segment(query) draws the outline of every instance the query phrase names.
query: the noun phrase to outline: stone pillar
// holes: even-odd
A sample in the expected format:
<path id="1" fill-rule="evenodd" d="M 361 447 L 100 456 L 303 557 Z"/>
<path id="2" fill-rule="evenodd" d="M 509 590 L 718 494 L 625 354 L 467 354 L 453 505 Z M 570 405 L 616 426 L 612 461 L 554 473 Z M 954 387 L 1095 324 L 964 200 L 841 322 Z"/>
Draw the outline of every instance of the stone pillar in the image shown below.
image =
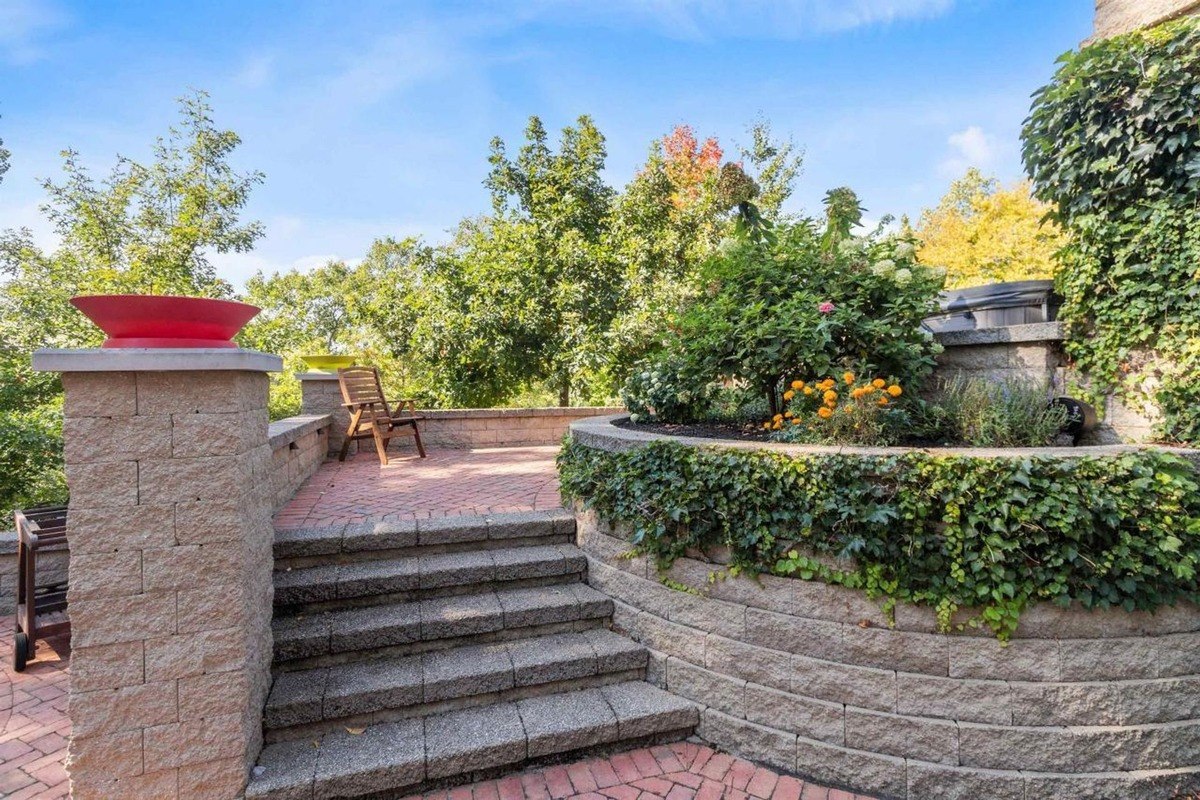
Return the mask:
<path id="1" fill-rule="evenodd" d="M 73 626 L 69 710 L 73 728 L 68 761 L 74 800 L 205 798 L 238 798 L 262 744 L 262 709 L 270 683 L 272 594 L 271 451 L 267 441 L 267 372 L 281 369 L 279 358 L 244 350 L 38 351 L 34 368 L 63 373 L 65 462 L 69 491 L 69 611 Z"/>
<path id="2" fill-rule="evenodd" d="M 342 405 L 343 401 L 336 373 L 322 372 L 308 372 L 295 375 L 301 384 L 302 402 L 301 413 L 305 415 L 331 415 L 333 420 L 329 435 L 329 453 L 335 455 L 340 451 L 350 420 L 350 415 L 347 409 Z"/>

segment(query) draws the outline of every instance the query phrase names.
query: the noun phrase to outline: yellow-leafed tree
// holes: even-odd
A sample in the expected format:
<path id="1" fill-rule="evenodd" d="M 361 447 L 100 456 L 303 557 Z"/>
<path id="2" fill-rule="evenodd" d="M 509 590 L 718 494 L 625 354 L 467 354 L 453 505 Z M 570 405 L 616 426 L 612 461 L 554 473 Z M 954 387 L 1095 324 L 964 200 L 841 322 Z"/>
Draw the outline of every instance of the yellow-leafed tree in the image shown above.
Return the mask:
<path id="1" fill-rule="evenodd" d="M 922 263 L 947 269 L 947 288 L 956 288 L 993 282 L 1051 278 L 1055 268 L 1054 254 L 1065 242 L 1065 237 L 1053 221 L 1042 222 L 1050 206 L 1033 197 L 1027 180 L 1005 187 L 971 167 L 963 177 L 955 180 L 937 206 L 922 213 L 916 232 L 921 242 L 917 256 Z"/>

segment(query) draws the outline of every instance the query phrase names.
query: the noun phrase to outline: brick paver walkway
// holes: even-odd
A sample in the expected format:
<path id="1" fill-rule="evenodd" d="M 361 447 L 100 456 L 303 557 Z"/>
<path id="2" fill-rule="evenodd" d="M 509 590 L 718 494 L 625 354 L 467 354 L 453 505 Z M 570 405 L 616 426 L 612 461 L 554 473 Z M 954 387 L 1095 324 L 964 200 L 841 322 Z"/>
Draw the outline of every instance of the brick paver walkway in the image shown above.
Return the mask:
<path id="1" fill-rule="evenodd" d="M 631 751 L 602 759 L 591 759 L 564 766 L 557 766 L 409 798 L 405 800 L 563 800 L 570 797 L 586 800 L 750 800 L 875 800 L 868 796 L 822 786 L 778 773 L 701 745 L 682 742 L 669 745 Z"/>
<path id="2" fill-rule="evenodd" d="M 431 450 L 425 460 L 407 452 L 397 455 L 389 453 L 390 464 L 382 467 L 373 451 L 359 453 L 343 462 L 327 461 L 276 516 L 276 528 L 326 527 L 346 523 L 386 520 L 401 520 L 464 515 L 478 515 L 557 508 L 560 504 L 554 459 L 559 449 L 558 445 L 460 450 Z"/>
<path id="3" fill-rule="evenodd" d="M 0 797 L 10 800 L 58 800 L 68 797 L 69 785 L 64 765 L 71 724 L 67 716 L 67 703 L 69 646 L 64 639 L 37 643 L 37 660 L 30 663 L 24 673 L 15 673 L 11 666 L 11 637 L 0 646 L 4 666 L 0 674 Z"/>

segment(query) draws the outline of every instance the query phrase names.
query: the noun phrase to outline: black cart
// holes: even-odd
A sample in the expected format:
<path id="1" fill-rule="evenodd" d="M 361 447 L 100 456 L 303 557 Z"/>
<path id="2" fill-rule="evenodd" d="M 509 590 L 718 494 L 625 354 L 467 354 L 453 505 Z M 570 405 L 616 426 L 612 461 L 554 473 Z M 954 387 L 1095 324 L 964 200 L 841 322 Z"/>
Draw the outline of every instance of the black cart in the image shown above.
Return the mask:
<path id="1" fill-rule="evenodd" d="M 65 506 L 38 508 L 15 512 L 18 541 L 18 571 L 15 636 L 13 655 L 14 671 L 21 672 L 35 652 L 37 640 L 69 632 L 70 624 L 67 612 L 67 581 L 39 585 L 37 578 L 38 556 L 51 552 L 67 552 L 68 548 L 66 527 L 67 511 Z"/>

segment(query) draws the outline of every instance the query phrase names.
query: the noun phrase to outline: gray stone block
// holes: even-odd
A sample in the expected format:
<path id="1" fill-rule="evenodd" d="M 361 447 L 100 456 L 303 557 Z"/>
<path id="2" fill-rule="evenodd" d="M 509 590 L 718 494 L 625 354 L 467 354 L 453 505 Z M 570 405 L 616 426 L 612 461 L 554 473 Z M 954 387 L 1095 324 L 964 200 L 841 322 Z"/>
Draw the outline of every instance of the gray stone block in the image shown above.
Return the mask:
<path id="1" fill-rule="evenodd" d="M 848 663 L 885 669 L 946 676 L 949 668 L 949 637 L 941 634 L 928 634 L 852 625 L 844 627 L 844 651 L 843 660 Z"/>
<path id="2" fill-rule="evenodd" d="M 412 548 L 418 544 L 417 522 L 413 520 L 396 520 L 348 525 L 344 533 L 342 543 L 342 551 L 347 552 L 373 551 Z"/>
<path id="3" fill-rule="evenodd" d="M 1105 639 L 1101 640 L 1061 640 L 1061 679 L 1065 681 L 1136 680 L 1157 677 L 1163 678 L 1200 674 L 1200 633 L 1190 632 L 1151 637 Z"/>
<path id="4" fill-rule="evenodd" d="M 746 614 L 746 640 L 753 644 L 775 650 L 805 655 L 830 660 L 840 660 L 843 653 L 843 630 L 845 626 L 839 623 L 796 617 L 748 607 Z"/>
<path id="5" fill-rule="evenodd" d="M 330 645 L 330 622 L 329 615 L 320 615 L 276 618 L 272 623 L 272 633 L 274 645 L 274 657 L 277 662 L 309 657 L 328 653 Z"/>
<path id="6" fill-rule="evenodd" d="M 526 738 L 516 704 L 502 703 L 495 705 L 470 709 L 430 717 L 425 720 L 425 745 L 427 777 L 431 780 L 514 764 L 527 758 Z"/>
<path id="7" fill-rule="evenodd" d="M 337 554 L 341 547 L 344 525 L 325 528 L 307 528 L 276 530 L 273 547 L 275 559 L 280 559 Z"/>
<path id="8" fill-rule="evenodd" d="M 829 662 L 797 655 L 792 658 L 792 680 L 790 690 L 793 694 L 883 711 L 895 711 L 897 701 L 896 672 Z"/>
<path id="9" fill-rule="evenodd" d="M 574 621 L 580 618 L 580 609 L 578 601 L 570 586 L 551 586 L 535 588 L 510 590 L 497 593 L 499 605 L 503 608 L 503 626 L 509 629 Z"/>
<path id="10" fill-rule="evenodd" d="M 389 594 L 413 591 L 419 586 L 419 560 L 413 557 L 382 561 L 348 564 L 340 567 L 339 575 L 338 596 L 342 598 L 364 597 L 383 594 Z"/>
<path id="11" fill-rule="evenodd" d="M 752 645 L 715 635 L 709 635 L 706 640 L 704 655 L 705 666 L 710 670 L 751 682 L 784 690 L 789 689 L 792 675 L 791 654 Z"/>
<path id="12" fill-rule="evenodd" d="M 326 800 L 399 790 L 421 783 L 425 778 L 422 724 L 420 720 L 404 720 L 397 722 L 372 725 L 357 736 L 344 731 L 329 734 L 324 737 L 317 759 L 313 800 Z"/>
<path id="13" fill-rule="evenodd" d="M 697 733 L 703 739 L 721 749 L 746 759 L 764 763 L 777 769 L 794 771 L 796 738 L 794 734 L 739 719 L 709 708 L 703 711 Z"/>
<path id="14" fill-rule="evenodd" d="M 1005 725 L 1013 724 L 1014 697 L 1010 684 L 1003 681 L 987 681 L 959 678 L 946 678 L 906 673 L 897 673 L 897 712 L 904 715 L 928 717 Z"/>
<path id="15" fill-rule="evenodd" d="M 517 686 L 527 686 L 588 677 L 597 674 L 597 661 L 594 649 L 588 640 L 581 633 L 567 633 L 522 640 L 508 644 L 508 652 L 512 662 L 512 668 Z"/>
<path id="16" fill-rule="evenodd" d="M 752 683 L 748 683 L 745 690 L 746 716 L 749 721 L 809 738 L 839 745 L 845 745 L 846 708 L 840 704 L 803 697 Z"/>
<path id="17" fill-rule="evenodd" d="M 630 739 L 646 737 L 661 733 L 685 731 L 694 728 L 699 718 L 698 709 L 694 704 L 642 681 L 630 681 L 600 688 L 601 692 L 616 718 L 621 739 Z"/>
<path id="18" fill-rule="evenodd" d="M 578 617 L 585 620 L 607 618 L 613 614 L 613 602 L 611 598 L 582 583 L 567 584 L 567 588 L 575 599 L 578 609 Z"/>
<path id="19" fill-rule="evenodd" d="M 485 583 L 489 583 L 495 579 L 496 569 L 491 553 L 487 551 L 468 551 L 424 556 L 420 556 L 420 588 L 427 589 Z"/>
<path id="20" fill-rule="evenodd" d="M 504 613 L 495 593 L 490 592 L 485 594 L 457 596 L 424 600 L 419 604 L 420 622 L 420 638 L 425 641 L 474 635 L 499 630 L 506 626 Z"/>
<path id="21" fill-rule="evenodd" d="M 591 646 L 597 662 L 597 670 L 602 673 L 644 669 L 648 662 L 648 652 L 646 648 L 619 634 L 603 628 L 584 631 L 580 634 Z"/>
<path id="22" fill-rule="evenodd" d="M 626 603 L 635 608 L 649 612 L 660 618 L 666 619 L 670 614 L 675 597 L 678 593 L 655 581 L 651 581 L 629 572 L 621 570 L 605 564 L 594 562 L 589 565 L 588 578 L 589 584 L 617 601 Z"/>
<path id="23" fill-rule="evenodd" d="M 702 661 L 705 648 L 706 636 L 703 632 L 667 621 L 649 613 L 644 613 L 638 617 L 635 638 L 652 649 L 674 656 Z"/>
<path id="24" fill-rule="evenodd" d="M 993 638 L 975 637 L 947 637 L 949 652 L 949 676 L 956 678 L 973 678 L 987 680 L 1009 680 L 1056 681 L 1060 679 L 1060 653 L 1059 642 L 1052 640 L 1013 640 L 1006 645 Z"/>
<path id="25" fill-rule="evenodd" d="M 1026 800 L 1025 777 L 1018 772 L 985 770 L 927 763 L 910 758 L 907 762 L 908 798 L 924 800 L 979 800 L 984 797 L 990 800 Z M 1038 794 L 1029 797 L 1040 798 L 1060 797 L 1053 794 Z"/>
<path id="26" fill-rule="evenodd" d="M 798 736 L 795 772 L 816 778 L 820 782 L 838 784 L 885 797 L 907 797 L 906 761 L 902 758 L 877 754 L 836 746 Z"/>
<path id="27" fill-rule="evenodd" d="M 746 608 L 742 605 L 697 596 L 670 589 L 671 593 L 668 617 L 670 621 L 729 638 L 744 638 L 746 630 Z"/>
<path id="28" fill-rule="evenodd" d="M 338 591 L 338 578 L 339 566 L 324 566 L 302 569 L 287 569 L 275 571 L 272 576 L 274 587 L 274 603 L 276 607 L 326 601 L 336 599 Z"/>
<path id="29" fill-rule="evenodd" d="M 269 798 L 273 800 L 312 800 L 319 750 L 312 740 L 282 742 L 264 747 L 259 757 L 258 764 L 261 769 L 251 777 L 245 793 L 246 798 Z"/>
<path id="30" fill-rule="evenodd" d="M 392 605 L 348 610 L 329 615 L 331 622 L 331 652 L 339 653 L 380 648 L 420 641 L 422 628 L 421 616 L 417 605 L 410 602 Z"/>
<path id="31" fill-rule="evenodd" d="M 855 749 L 922 760 L 928 762 L 958 765 L 958 728 L 955 722 L 868 711 L 848 707 L 845 711 L 845 746 Z"/>
<path id="32" fill-rule="evenodd" d="M 529 511 L 490 515 L 486 518 L 487 538 L 497 540 L 520 538 L 539 538 L 551 536 L 558 532 L 555 527 L 555 518 L 545 511 Z"/>
<path id="33" fill-rule="evenodd" d="M 426 653 L 422 657 L 425 703 L 503 691 L 514 686 L 513 667 L 506 646 L 497 644 L 460 647 Z"/>
<path id="34" fill-rule="evenodd" d="M 488 525 L 486 517 L 472 516 L 457 516 L 422 520 L 418 521 L 418 539 L 421 546 L 478 542 L 488 539 Z"/>
<path id="35" fill-rule="evenodd" d="M 533 546 L 492 551 L 492 555 L 495 566 L 495 581 L 512 581 L 573 574 L 582 572 L 586 565 L 586 559 L 576 550 L 571 559 L 565 555 L 562 548 L 551 546 Z"/>
<path id="36" fill-rule="evenodd" d="M 423 699 L 423 682 L 420 656 L 409 656 L 378 662 L 369 662 L 331 667 L 324 698 L 323 713 L 327 720 L 370 713 L 386 709 L 397 709 L 421 703 Z"/>
<path id="37" fill-rule="evenodd" d="M 1151 798 L 1171 798 L 1200 790 L 1200 768 L 1192 767 L 1186 769 L 1157 772 L 1151 771 L 1128 773 L 1088 774 L 1081 775 L 1067 774 L 1049 774 L 1027 773 L 1026 778 L 1026 798 L 1086 798 L 1090 800 L 1147 800 Z"/>
<path id="38" fill-rule="evenodd" d="M 264 724 L 269 728 L 280 728 L 316 722 L 322 719 L 322 706 L 328 674 L 327 668 L 295 672 L 282 673 L 275 677 L 264 710 Z"/>
<path id="39" fill-rule="evenodd" d="M 745 681 L 716 673 L 674 657 L 668 659 L 667 674 L 667 687 L 670 692 L 677 694 L 701 704 L 741 718 L 745 718 Z"/>
<path id="40" fill-rule="evenodd" d="M 525 729 L 530 758 L 577 750 L 616 740 L 618 735 L 617 718 L 597 688 L 521 700 L 517 706 Z"/>
<path id="41" fill-rule="evenodd" d="M 1010 683 L 1013 724 L 1025 726 L 1083 725 L 1134 725 L 1200 718 L 1200 676 L 1139 681 L 1052 683 L 1016 682 Z"/>

